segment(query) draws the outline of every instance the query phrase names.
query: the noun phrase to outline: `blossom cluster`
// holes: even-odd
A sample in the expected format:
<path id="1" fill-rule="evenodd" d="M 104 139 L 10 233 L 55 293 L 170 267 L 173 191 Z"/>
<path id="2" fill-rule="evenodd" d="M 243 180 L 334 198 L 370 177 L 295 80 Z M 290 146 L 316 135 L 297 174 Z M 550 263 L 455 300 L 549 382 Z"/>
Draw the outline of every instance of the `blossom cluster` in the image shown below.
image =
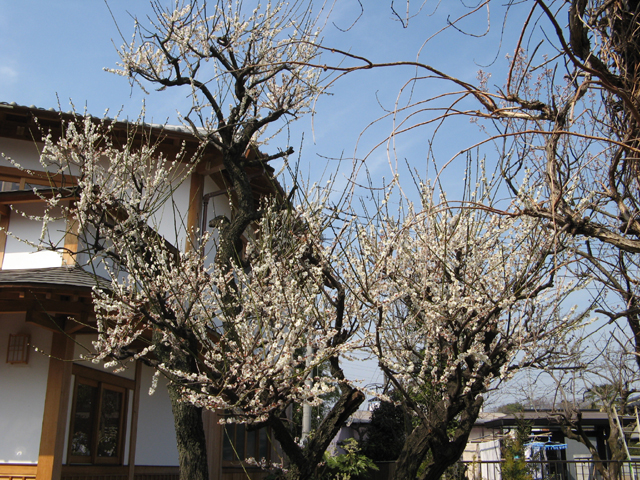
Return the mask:
<path id="1" fill-rule="evenodd" d="M 220 272 L 206 256 L 215 250 L 214 235 L 207 231 L 199 236 L 200 248 L 178 249 L 154 229 L 163 219 L 159 212 L 171 199 L 173 191 L 192 171 L 177 160 L 170 162 L 149 146 L 137 148 L 119 147 L 109 142 L 109 126 L 87 117 L 83 121 L 66 125 L 65 136 L 56 142 L 48 138 L 41 159 L 48 169 L 60 165 L 60 171 L 74 172 L 78 177 L 77 200 L 67 213 L 77 217 L 82 244 L 89 267 L 109 281 L 96 284 L 94 296 L 98 335 L 93 360 L 118 368 L 127 359 L 143 358 L 183 390 L 184 400 L 211 409 L 226 409 L 236 421 L 258 422 L 292 402 L 318 404 L 336 385 L 333 377 L 316 376 L 307 382 L 318 365 L 354 347 L 347 335 L 337 339 L 345 313 L 337 313 L 330 289 L 326 285 L 327 269 L 331 262 L 326 246 L 321 243 L 323 224 L 320 208 L 298 209 L 266 204 L 256 231 L 249 235 L 245 265 L 234 264 L 230 271 Z M 187 354 L 198 364 L 196 370 L 183 369 L 170 359 Z M 157 348 L 170 351 L 169 361 L 159 359 Z M 54 208 L 58 203 L 54 198 L 48 208 Z"/>
<path id="2" fill-rule="evenodd" d="M 216 235 L 202 231 L 196 248 L 178 248 L 158 233 L 163 208 L 170 204 L 176 187 L 192 173 L 188 163 L 165 159 L 154 146 L 113 145 L 108 125 L 86 117 L 82 122 L 66 124 L 65 135 L 56 142 L 47 137 L 41 158 L 46 169 L 77 175 L 77 200 L 66 213 L 76 216 L 88 266 L 109 279 L 109 286 L 97 285 L 94 296 L 98 330 L 95 360 L 118 366 L 123 360 L 143 358 L 182 389 L 184 400 L 207 408 L 228 410 L 231 421 L 260 422 L 294 402 L 314 404 L 346 378 L 312 375 L 317 365 L 348 355 L 365 340 L 387 374 L 406 390 L 417 395 L 436 392 L 439 398 L 451 398 L 454 383 L 462 395 L 507 374 L 514 368 L 561 348 L 571 331 L 572 319 L 561 313 L 560 297 L 572 287 L 562 285 L 561 251 L 569 240 L 550 234 L 538 219 L 501 215 L 479 203 L 458 208 L 434 201 L 432 189 L 424 187 L 418 208 L 411 205 L 397 218 L 380 213 L 363 226 L 353 221 L 327 232 L 334 215 L 324 215 L 324 197 L 300 207 L 273 202 L 265 204 L 255 228 L 248 232 L 245 258 L 220 271 L 206 256 L 214 251 Z M 184 368 L 174 359 L 190 356 L 196 368 Z M 48 208 L 61 208 L 59 198 L 52 198 Z M 158 349 L 170 352 L 161 357 Z"/>
<path id="3" fill-rule="evenodd" d="M 570 315 L 560 315 L 562 297 L 573 287 L 563 281 L 558 255 L 567 240 L 552 236 L 538 219 L 502 215 L 481 204 L 474 204 L 456 208 L 434 201 L 433 191 L 426 186 L 422 192 L 421 211 L 411 208 L 399 220 L 388 216 L 358 231 L 357 262 L 353 262 L 353 277 L 367 301 L 370 323 L 375 326 L 375 336 L 370 342 L 383 370 L 414 398 L 445 398 L 474 391 L 479 394 L 495 379 L 508 376 L 512 370 L 558 350 L 570 336 L 572 329 Z"/>

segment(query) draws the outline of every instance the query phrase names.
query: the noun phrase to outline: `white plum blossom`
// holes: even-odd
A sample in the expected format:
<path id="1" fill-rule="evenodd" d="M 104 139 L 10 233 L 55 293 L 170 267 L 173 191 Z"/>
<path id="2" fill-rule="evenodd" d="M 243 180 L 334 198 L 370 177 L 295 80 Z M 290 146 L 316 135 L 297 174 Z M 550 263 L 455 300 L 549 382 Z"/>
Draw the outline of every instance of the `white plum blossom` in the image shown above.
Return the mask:
<path id="1" fill-rule="evenodd" d="M 507 375 L 513 369 L 536 360 L 563 344 L 563 340 L 572 330 L 572 316 L 560 315 L 560 301 L 573 286 L 565 282 L 559 260 L 568 240 L 551 234 L 542 220 L 502 215 L 481 204 L 470 204 L 461 208 L 433 202 L 433 191 L 426 186 L 422 193 L 422 209 L 416 212 L 410 205 L 402 219 L 384 218 L 374 227 L 361 228 L 358 233 L 360 262 L 354 262 L 354 276 L 369 302 L 371 321 L 377 331 L 373 347 L 383 369 L 409 391 L 418 396 L 437 391 L 446 398 L 452 394 L 451 381 L 459 382 L 464 392 L 478 382 L 489 382 Z"/>
<path id="2" fill-rule="evenodd" d="M 213 410 L 228 410 L 235 420 L 248 423 L 264 421 L 268 415 L 294 402 L 316 405 L 337 385 L 335 377 L 313 377 L 313 383 L 305 382 L 317 366 L 352 349 L 357 343 L 349 338 L 358 330 L 351 324 L 353 305 L 348 302 L 336 314 L 334 287 L 327 286 L 334 254 L 322 241 L 325 225 L 320 205 L 308 205 L 304 210 L 275 202 L 263 205 L 262 216 L 247 239 L 246 257 L 241 264 L 232 263 L 230 271 L 221 270 L 206 259 L 215 248 L 215 236 L 205 231 L 199 238 L 199 248 L 178 249 L 156 232 L 158 210 L 170 200 L 174 191 L 194 170 L 183 154 L 170 161 L 157 151 L 156 145 L 117 146 L 110 140 L 113 123 L 87 118 L 65 124 L 65 134 L 60 140 L 46 139 L 41 158 L 45 167 L 57 166 L 58 173 L 76 173 L 75 202 L 65 208 L 64 216 L 75 215 L 79 224 L 81 244 L 91 262 L 86 266 L 108 278 L 93 289 L 97 326 L 94 361 L 105 361 L 107 366 L 117 368 L 128 358 L 145 360 L 181 388 L 184 401 Z M 187 352 L 196 362 L 196 370 L 183 368 L 178 362 L 158 360 L 159 347 L 172 352 Z M 60 209 L 58 199 L 48 201 L 48 210 Z M 313 346 L 310 358 L 305 346 Z"/>
<path id="3" fill-rule="evenodd" d="M 425 465 L 434 478 L 460 457 L 483 403 L 483 394 L 499 381 L 506 379 L 518 369 L 564 355 L 574 336 L 580 316 L 562 313 L 566 307 L 562 301 L 575 286 L 565 282 L 562 252 L 572 240 L 555 234 L 539 219 L 506 216 L 494 209 L 481 190 L 469 196 L 474 202 L 453 205 L 442 197 L 438 203 L 430 186 L 423 186 L 418 210 L 410 202 L 395 217 L 386 212 L 358 229 L 350 257 L 349 282 L 362 300 L 362 322 L 370 325 L 369 346 L 395 393 L 413 417 L 413 430 L 408 436 L 401 455 L 396 478 L 412 478 L 416 467 L 432 453 Z"/>
<path id="4" fill-rule="evenodd" d="M 320 31 L 318 27 L 322 22 L 323 9 L 316 10 L 310 1 L 275 2 L 264 1 L 251 11 L 239 0 L 219 0 L 199 3 L 179 1 L 171 8 L 166 8 L 158 2 L 153 3 L 157 16 L 149 28 L 136 20 L 136 30 L 131 41 L 119 49 L 120 61 L 118 68 L 106 70 L 132 79 L 145 89 L 145 81 L 164 87 L 182 85 L 191 89 L 192 108 L 185 116 L 190 125 L 199 124 L 204 130 L 208 142 L 221 146 L 228 145 L 230 134 L 235 142 L 243 142 L 249 123 L 251 140 L 256 145 L 267 141 L 261 134 L 268 124 L 285 113 L 290 119 L 311 111 L 314 99 L 323 92 L 322 71 L 318 66 Z"/>

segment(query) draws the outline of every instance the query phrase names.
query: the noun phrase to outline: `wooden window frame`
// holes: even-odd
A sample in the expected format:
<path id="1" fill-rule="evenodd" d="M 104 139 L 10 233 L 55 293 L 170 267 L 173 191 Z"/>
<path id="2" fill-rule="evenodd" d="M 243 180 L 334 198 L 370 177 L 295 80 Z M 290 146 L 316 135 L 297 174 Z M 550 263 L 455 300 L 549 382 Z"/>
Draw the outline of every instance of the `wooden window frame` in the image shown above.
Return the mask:
<path id="1" fill-rule="evenodd" d="M 8 343 L 6 363 L 9 364 L 28 364 L 29 359 L 30 335 L 26 334 L 9 334 L 9 343 Z"/>
<path id="2" fill-rule="evenodd" d="M 38 171 L 29 172 L 13 167 L 0 166 L 0 181 L 3 182 L 18 184 L 18 190 L 13 190 L 14 192 L 29 190 L 35 186 L 52 187 L 60 187 L 64 185 L 69 186 L 77 184 L 77 180 L 73 175 L 59 174 L 52 174 L 48 172 Z M 31 188 L 26 188 L 28 184 Z"/>
<path id="3" fill-rule="evenodd" d="M 237 466 L 242 464 L 246 458 L 253 458 L 259 462 L 264 458 L 267 462 L 271 461 L 273 447 L 272 444 L 272 434 L 270 428 L 264 427 L 255 430 L 247 431 L 245 424 L 237 424 L 229 423 L 223 425 L 222 432 L 223 437 L 222 442 L 222 466 Z M 244 428 L 244 440 L 243 444 L 244 454 L 242 459 L 237 459 L 237 433 L 239 428 Z M 224 448 L 228 441 L 233 448 L 232 452 L 233 460 L 225 459 L 224 454 Z M 260 442 L 261 431 L 264 435 L 264 440 L 266 447 L 266 457 L 260 457 Z M 253 436 L 253 452 L 249 452 L 250 442 L 249 437 Z"/>
<path id="4" fill-rule="evenodd" d="M 115 375 L 74 364 L 72 373 L 75 377 L 73 391 L 72 409 L 69 421 L 69 432 L 67 458 L 67 464 L 102 465 L 124 465 L 124 449 L 126 436 L 129 390 L 135 388 L 135 381 L 119 377 Z M 92 410 L 93 419 L 91 426 L 91 450 L 90 455 L 72 455 L 72 444 L 74 433 L 74 424 L 76 413 L 79 385 L 88 385 L 97 389 L 96 400 Z M 103 394 L 104 390 L 115 391 L 122 394 L 117 441 L 117 451 L 115 456 L 109 457 L 98 456 L 98 448 Z"/>

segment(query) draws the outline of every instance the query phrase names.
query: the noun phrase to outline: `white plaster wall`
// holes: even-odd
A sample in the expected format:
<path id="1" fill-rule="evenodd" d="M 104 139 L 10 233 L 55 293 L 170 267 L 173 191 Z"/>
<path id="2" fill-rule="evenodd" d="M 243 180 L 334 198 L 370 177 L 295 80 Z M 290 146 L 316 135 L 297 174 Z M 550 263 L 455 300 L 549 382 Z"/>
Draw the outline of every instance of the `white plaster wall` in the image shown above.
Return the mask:
<path id="1" fill-rule="evenodd" d="M 149 367 L 143 366 L 139 411 L 136 450 L 136 465 L 169 466 L 178 466 L 178 453 L 176 443 L 176 438 L 170 401 L 166 387 L 166 380 L 161 376 L 154 394 L 150 396 L 148 392 L 151 385 L 153 370 Z"/>
<path id="2" fill-rule="evenodd" d="M 33 242 L 40 238 L 42 224 L 38 221 L 26 219 L 20 212 L 26 215 L 41 215 L 43 211 L 42 206 L 37 204 L 21 204 L 15 207 L 20 211 L 12 211 L 8 230 L 14 235 L 7 238 L 4 260 L 2 265 L 2 269 L 40 268 L 60 266 L 63 262 L 60 254 L 53 252 L 36 252 L 35 248 L 17 239 L 26 239 Z M 12 161 L 24 168 L 37 171 L 44 170 L 39 160 L 39 154 L 42 144 L 29 141 L 2 138 L 0 146 L 0 150 L 4 155 L 0 164 L 7 167 L 17 167 Z M 52 223 L 47 239 L 56 243 L 64 239 L 64 231 L 67 224 L 63 219 Z"/>
<path id="3" fill-rule="evenodd" d="M 35 171 L 43 171 L 45 170 L 40 161 L 40 153 L 44 144 L 41 142 L 37 142 L 6 138 L 0 139 L 0 152 L 4 154 L 0 164 L 9 167 L 16 167 L 16 166 Z M 69 166 L 68 172 L 73 175 L 77 175 L 79 169 Z"/>
<path id="4" fill-rule="evenodd" d="M 38 457 L 47 382 L 49 360 L 47 356 L 30 350 L 29 364 L 7 364 L 6 359 L 9 334 L 28 333 L 31 337 L 31 343 L 46 352 L 50 350 L 52 334 L 47 330 L 24 323 L 24 314 L 0 314 L 0 463 L 37 463 Z"/>
<path id="5" fill-rule="evenodd" d="M 231 216 L 231 211 L 228 196 L 223 194 L 214 197 L 210 202 L 208 209 L 208 217 L 207 222 L 219 215 L 224 215 L 230 218 Z M 205 194 L 219 191 L 223 188 L 218 185 L 208 176 L 206 176 L 204 184 L 204 190 Z"/>
<path id="6" fill-rule="evenodd" d="M 34 248 L 18 240 L 23 238 L 35 242 L 41 235 L 41 222 L 29 220 L 17 212 L 13 212 L 10 221 L 9 230 L 14 236 L 8 236 L 2 269 L 35 268 L 57 267 L 62 265 L 62 257 L 59 253 L 44 251 L 36 252 Z M 153 217 L 151 226 L 170 242 L 184 251 L 186 226 L 190 197 L 190 181 L 188 177 L 181 184 L 177 185 L 172 196 Z M 39 161 L 39 150 L 43 145 L 19 140 L 0 139 L 0 151 L 24 167 L 34 170 L 44 170 Z M 228 196 L 220 195 L 209 201 L 207 222 L 216 216 L 221 215 L 231 216 Z M 63 244 L 66 223 L 63 219 L 50 224 L 47 241 Z M 42 207 L 35 204 L 22 204 L 16 207 L 26 215 L 39 215 L 43 212 Z M 221 189 L 208 175 L 205 179 L 204 192 L 208 193 Z M 2 165 L 12 167 L 12 163 L 2 158 Z M 78 258 L 81 263 L 88 259 Z M 194 200 L 201 203 L 201 197 Z M 213 257 L 213 250 L 209 255 Z"/>
<path id="7" fill-rule="evenodd" d="M 159 210 L 154 216 L 152 227 L 170 243 L 177 246 L 184 251 L 184 245 L 190 197 L 190 179 L 188 178 L 181 183 L 175 186 L 172 196 Z"/>
<path id="8" fill-rule="evenodd" d="M 4 155 L 5 158 L 2 159 L 2 166 L 11 167 L 15 167 L 15 163 L 24 168 L 32 170 L 44 170 L 40 162 L 40 151 L 43 145 L 42 143 L 38 142 L 19 140 L 15 139 L 3 138 L 1 140 L 0 150 Z"/>
<path id="9" fill-rule="evenodd" d="M 43 205 L 36 203 L 17 204 L 18 211 L 14 210 L 11 214 L 8 229 L 10 233 L 7 237 L 4 259 L 1 269 L 14 269 L 58 267 L 62 265 L 62 254 L 50 251 L 39 251 L 33 246 L 20 240 L 28 240 L 32 242 L 37 242 L 41 235 L 42 225 L 40 221 L 26 218 L 30 216 L 40 216 L 44 213 Z M 44 240 L 63 247 L 66 225 L 66 220 L 62 219 L 51 222 Z M 61 212 L 53 212 L 57 215 Z"/>

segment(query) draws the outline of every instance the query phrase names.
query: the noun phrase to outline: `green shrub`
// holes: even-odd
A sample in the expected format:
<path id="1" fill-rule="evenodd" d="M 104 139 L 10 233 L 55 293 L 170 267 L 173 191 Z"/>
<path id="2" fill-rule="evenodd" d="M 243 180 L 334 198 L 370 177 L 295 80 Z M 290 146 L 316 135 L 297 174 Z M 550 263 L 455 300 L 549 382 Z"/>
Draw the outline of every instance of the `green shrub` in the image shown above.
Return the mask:
<path id="1" fill-rule="evenodd" d="M 325 467 L 320 479 L 325 480 L 358 480 L 366 478 L 366 474 L 370 471 L 377 471 L 378 468 L 371 459 L 361 453 L 356 440 L 352 438 L 345 440 L 342 446 L 346 453 L 335 456 L 325 453 Z"/>
<path id="2" fill-rule="evenodd" d="M 502 478 L 512 480 L 532 480 L 532 476 L 530 472 L 529 467 L 526 462 L 524 452 L 524 444 L 529 440 L 530 426 L 524 420 L 520 419 L 515 431 L 515 438 L 505 437 L 502 442 L 502 455 L 503 459 L 502 468 Z"/>

